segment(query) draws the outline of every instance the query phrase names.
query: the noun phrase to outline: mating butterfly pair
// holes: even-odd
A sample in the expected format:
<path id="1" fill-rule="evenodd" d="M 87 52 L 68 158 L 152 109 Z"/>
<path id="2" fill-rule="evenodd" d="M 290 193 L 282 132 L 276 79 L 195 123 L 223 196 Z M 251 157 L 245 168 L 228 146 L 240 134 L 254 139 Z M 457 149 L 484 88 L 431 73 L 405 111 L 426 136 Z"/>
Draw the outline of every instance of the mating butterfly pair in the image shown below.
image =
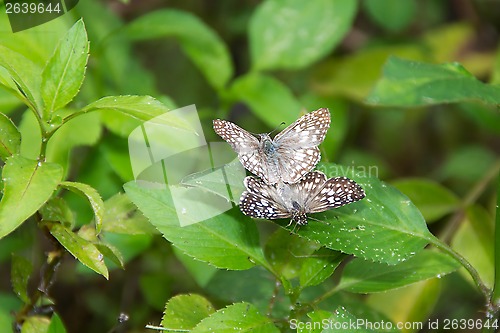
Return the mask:
<path id="1" fill-rule="evenodd" d="M 355 182 L 345 177 L 339 177 L 327 179 L 326 175 L 318 171 L 310 172 L 316 165 L 320 159 L 320 152 L 318 146 L 323 140 L 330 125 L 330 114 L 327 109 L 323 108 L 303 116 L 286 128 L 272 139 L 268 134 L 258 134 L 258 138 L 233 123 L 223 120 L 214 120 L 213 125 L 215 132 L 231 145 L 238 154 L 239 159 L 245 168 L 261 178 L 246 177 L 244 182 L 247 190 L 243 193 L 240 199 L 240 208 L 244 214 L 256 218 L 274 219 L 285 218 L 291 218 L 290 223 L 295 222 L 299 225 L 307 224 L 306 213 L 313 213 L 322 212 L 332 208 L 336 208 L 361 199 L 365 196 L 363 189 Z"/>

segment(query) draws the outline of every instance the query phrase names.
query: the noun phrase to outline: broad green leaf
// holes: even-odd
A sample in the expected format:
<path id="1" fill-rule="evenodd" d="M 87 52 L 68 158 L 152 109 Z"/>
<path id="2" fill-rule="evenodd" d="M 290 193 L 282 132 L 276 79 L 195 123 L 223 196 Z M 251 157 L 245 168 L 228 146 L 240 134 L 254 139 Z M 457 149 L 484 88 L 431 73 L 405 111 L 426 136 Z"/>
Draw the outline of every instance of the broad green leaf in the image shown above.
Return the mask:
<path id="1" fill-rule="evenodd" d="M 478 272 L 485 284 L 489 287 L 493 287 L 494 277 L 494 225 L 492 216 L 483 207 L 476 205 L 467 208 L 465 218 L 461 223 L 452 240 L 451 244 L 452 248 L 463 256 L 469 261 Z M 470 275 L 462 271 L 468 280 L 470 280 Z"/>
<path id="2" fill-rule="evenodd" d="M 53 197 L 40 209 L 40 213 L 44 221 L 49 221 L 53 222 L 57 221 L 65 225 L 70 227 L 74 225 L 74 217 L 73 212 L 67 203 L 63 198 L 57 197 Z"/>
<path id="3" fill-rule="evenodd" d="M 94 213 L 96 230 L 99 234 L 102 228 L 102 223 L 104 216 L 104 202 L 99 194 L 96 189 L 87 184 L 74 182 L 65 181 L 65 182 L 60 183 L 60 186 L 66 189 L 82 195 L 86 197 L 90 204 Z"/>
<path id="4" fill-rule="evenodd" d="M 498 156 L 485 146 L 477 145 L 473 145 L 469 146 L 462 146 L 458 147 L 447 156 L 446 160 L 437 172 L 440 178 L 448 181 L 451 180 L 456 180 L 465 185 L 464 191 L 465 190 L 469 189 L 470 184 L 474 183 L 483 178 L 488 171 L 495 163 L 498 159 Z"/>
<path id="5" fill-rule="evenodd" d="M 143 40 L 156 39 L 162 37 L 173 37 L 177 39 L 182 49 L 195 64 L 203 74 L 209 83 L 217 90 L 223 89 L 233 74 L 233 70 L 230 55 L 227 47 L 216 33 L 195 16 L 189 13 L 177 10 L 172 10 L 157 10 L 149 14 L 141 16 L 126 27 L 126 32 L 128 37 L 133 40 Z"/>
<path id="6" fill-rule="evenodd" d="M 98 251 L 104 255 L 104 257 L 110 260 L 117 266 L 123 269 L 124 269 L 124 259 L 122 255 L 118 249 L 110 244 L 102 242 L 94 242 L 94 244 L 98 250 Z"/>
<path id="7" fill-rule="evenodd" d="M 233 99 L 245 102 L 260 119 L 274 129 L 282 122 L 289 124 L 296 120 L 301 110 L 301 105 L 296 99 L 289 88 L 279 81 L 269 76 L 262 74 L 253 73 L 242 76 L 236 79 L 230 88 L 230 93 Z"/>
<path id="8" fill-rule="evenodd" d="M 0 83 L 9 90 L 15 92 L 16 94 L 25 104 L 34 108 L 36 112 L 41 113 L 41 98 L 39 94 L 39 90 L 41 79 L 41 69 L 34 63 L 19 53 L 0 45 L 0 66 L 6 69 L 13 83 L 0 79 Z"/>
<path id="9" fill-rule="evenodd" d="M 253 68 L 258 70 L 283 68 L 294 69 L 304 68 L 314 62 L 328 54 L 342 39 L 351 27 L 357 7 L 357 2 L 352 0 L 328 0 L 306 1 L 282 0 L 267 0 L 260 5 L 251 18 L 249 30 L 249 36 Z"/>
<path id="10" fill-rule="evenodd" d="M 417 106 L 468 101 L 477 101 L 494 105 L 500 104 L 500 87 L 483 83 L 475 78 L 458 63 L 449 63 L 440 65 L 413 61 L 391 57 L 384 66 L 383 75 L 366 101 L 371 104 L 382 105 L 405 106 Z"/>
<path id="11" fill-rule="evenodd" d="M 367 304 L 388 316 L 393 323 L 423 323 L 431 316 L 435 306 L 440 296 L 441 288 L 441 280 L 433 278 L 429 280 L 423 281 L 397 289 L 380 293 L 376 293 L 368 295 L 367 300 Z M 408 328 L 402 332 L 418 332 L 417 328 L 415 325 L 413 330 Z"/>
<path id="12" fill-rule="evenodd" d="M 253 305 L 248 303 L 236 303 L 219 310 L 208 317 L 203 319 L 200 323 L 193 328 L 190 332 L 195 333 L 215 332 L 222 333 L 241 332 L 278 333 L 279 330 L 273 323 L 271 319 L 261 315 Z"/>
<path id="13" fill-rule="evenodd" d="M 51 163 L 30 160 L 18 155 L 14 155 L 7 159 L 2 171 L 2 178 L 4 183 L 3 196 L 0 202 L 0 239 L 14 230 L 22 223 L 39 209 L 52 195 L 58 184 L 62 179 L 63 170 L 59 165 Z"/>
<path id="14" fill-rule="evenodd" d="M 108 270 L 103 260 L 103 254 L 97 249 L 95 245 L 79 236 L 71 230 L 58 223 L 54 223 L 49 225 L 50 232 L 73 256 L 83 264 L 108 279 Z"/>
<path id="15" fill-rule="evenodd" d="M 459 198 L 452 192 L 438 183 L 427 179 L 418 179 L 401 179 L 392 182 L 392 185 L 409 197 L 411 201 L 415 204 L 422 214 L 427 222 L 433 222 L 454 211 L 460 204 Z"/>
<path id="16" fill-rule="evenodd" d="M 207 262 L 219 268 L 234 269 L 247 269 L 257 264 L 268 266 L 259 244 L 259 235 L 255 224 L 243 216 L 237 209 L 233 209 L 223 214 L 207 220 L 181 227 L 177 215 L 183 213 L 176 210 L 169 192 L 165 189 L 144 186 L 144 183 L 130 182 L 124 185 L 127 195 L 150 221 L 163 235 L 168 240 L 175 246 L 187 254 L 199 260 Z"/>
<path id="17" fill-rule="evenodd" d="M 303 264 L 300 271 L 300 282 L 301 288 L 317 285 L 319 284 L 331 276 L 335 270 L 346 256 L 341 253 L 325 248 L 321 248 L 313 253 Z"/>
<path id="18" fill-rule="evenodd" d="M 0 158 L 4 161 L 9 157 L 15 154 L 18 154 L 20 150 L 21 139 L 21 135 L 11 119 L 4 114 L 0 112 Z"/>
<path id="19" fill-rule="evenodd" d="M 432 237 L 421 214 L 411 201 L 397 190 L 374 178 L 368 177 L 364 170 L 354 175 L 353 168 L 330 164 L 320 164 L 318 169 L 324 172 L 329 177 L 346 176 L 354 180 L 362 186 L 367 196 L 358 202 L 352 203 L 342 207 L 314 215 L 312 216 L 320 221 L 309 220 L 309 225 L 299 228 L 296 232 L 301 236 L 317 242 L 326 247 L 370 260 L 382 262 L 389 264 L 396 264 L 407 259 L 416 253 L 422 250 Z M 293 231 L 293 227 L 288 228 Z"/>
<path id="20" fill-rule="evenodd" d="M 344 269 L 342 277 L 337 289 L 357 293 L 366 293 L 379 292 L 397 288 L 411 284 L 420 281 L 436 277 L 440 278 L 458 269 L 460 265 L 456 260 L 443 253 L 424 250 L 413 257 L 396 265 L 389 265 L 381 263 L 372 262 L 357 258 L 347 264 Z"/>
<path id="21" fill-rule="evenodd" d="M 24 322 L 22 326 L 21 333 L 47 333 L 50 325 L 50 320 L 46 317 L 36 315 L 34 316 L 29 316 Z"/>
<path id="22" fill-rule="evenodd" d="M 154 273 L 142 273 L 139 278 L 140 291 L 147 304 L 157 311 L 164 311 L 165 307 L 165 301 L 171 297 L 172 293 L 172 286 L 171 282 L 173 279 L 170 272 L 166 271 Z"/>
<path id="23" fill-rule="evenodd" d="M 328 311 L 318 310 L 308 313 L 307 315 L 311 320 L 311 329 L 307 325 L 308 323 L 301 322 L 294 320 L 292 328 L 296 328 L 298 333 L 337 333 L 335 332 L 363 333 L 376 332 L 363 326 L 367 321 L 360 320 L 343 307 L 339 307 L 332 312 Z"/>
<path id="24" fill-rule="evenodd" d="M 77 94 L 83 81 L 89 52 L 89 43 L 82 18 L 73 25 L 73 26 L 62 39 L 52 55 L 42 73 L 41 91 L 43 99 L 45 105 L 43 115 L 43 120 L 50 120 L 53 112 L 63 107 L 73 100 Z"/>
<path id="25" fill-rule="evenodd" d="M 16 294 L 25 304 L 29 304 L 29 298 L 27 290 L 28 285 L 28 281 L 32 272 L 33 268 L 32 262 L 24 257 L 13 254 L 12 258 L 11 277 L 11 281 L 13 289 Z"/>
<path id="26" fill-rule="evenodd" d="M 161 324 L 164 328 L 175 330 L 191 330 L 202 320 L 215 312 L 213 305 L 205 298 L 196 294 L 189 294 L 187 295 L 179 295 L 170 299 L 166 305 Z"/>
<path id="27" fill-rule="evenodd" d="M 118 193 L 104 202 L 104 213 L 102 230 L 104 231 L 122 234 L 137 235 L 144 234 L 148 235 L 158 233 L 155 229 L 147 220 L 137 208 L 129 199 L 126 194 Z"/>
<path id="28" fill-rule="evenodd" d="M 61 319 L 57 313 L 54 313 L 52 316 L 49 327 L 48 328 L 47 333 L 66 333 L 66 330 L 64 324 Z"/>
<path id="29" fill-rule="evenodd" d="M 101 111 L 106 113 L 116 111 L 132 117 L 142 121 L 147 121 L 162 114 L 163 116 L 161 121 L 166 125 L 187 130 L 192 130 L 191 126 L 183 119 L 169 115 L 163 115 L 171 110 L 157 100 L 150 96 L 107 96 L 89 104 L 82 109 L 81 112 Z"/>
<path id="30" fill-rule="evenodd" d="M 402 1 L 396 0 L 386 0 L 382 1 L 374 0 L 364 0 L 363 4 L 369 15 L 377 24 L 390 31 L 397 32 L 407 27 L 412 21 L 414 19 L 417 8 L 417 3 L 413 0 Z"/>

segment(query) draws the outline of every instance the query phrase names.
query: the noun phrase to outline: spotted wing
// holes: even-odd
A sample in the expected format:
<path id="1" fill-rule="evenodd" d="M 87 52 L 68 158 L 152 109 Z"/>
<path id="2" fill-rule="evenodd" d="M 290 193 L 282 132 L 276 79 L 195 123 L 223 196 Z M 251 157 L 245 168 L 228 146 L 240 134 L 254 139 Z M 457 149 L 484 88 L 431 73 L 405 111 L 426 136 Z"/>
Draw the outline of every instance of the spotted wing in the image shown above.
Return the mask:
<path id="1" fill-rule="evenodd" d="M 284 182 L 292 184 L 297 182 L 304 176 L 314 168 L 319 161 L 321 157 L 320 151 L 318 147 L 312 147 L 308 148 L 296 149 L 295 150 L 279 148 L 279 155 L 278 160 L 279 174 Z"/>
<path id="2" fill-rule="evenodd" d="M 216 119 L 213 122 L 214 131 L 227 142 L 228 142 L 238 155 L 239 160 L 246 169 L 260 177 L 265 173 L 266 166 L 263 154 L 259 151 L 259 141 L 252 134 L 233 123 L 225 120 Z"/>
<path id="3" fill-rule="evenodd" d="M 240 209 L 244 214 L 254 218 L 273 219 L 287 218 L 292 216 L 291 215 L 283 204 L 281 199 L 275 188 L 262 182 L 262 181 L 254 177 L 246 177 L 244 181 L 247 190 L 242 195 L 240 199 Z"/>
<path id="4" fill-rule="evenodd" d="M 361 200 L 365 197 L 365 193 L 361 186 L 354 181 L 346 177 L 337 177 L 326 180 L 319 189 L 320 190 L 312 191 L 306 199 L 305 204 L 306 210 L 311 213 L 315 213 L 325 211 L 329 209 L 336 208 Z"/>

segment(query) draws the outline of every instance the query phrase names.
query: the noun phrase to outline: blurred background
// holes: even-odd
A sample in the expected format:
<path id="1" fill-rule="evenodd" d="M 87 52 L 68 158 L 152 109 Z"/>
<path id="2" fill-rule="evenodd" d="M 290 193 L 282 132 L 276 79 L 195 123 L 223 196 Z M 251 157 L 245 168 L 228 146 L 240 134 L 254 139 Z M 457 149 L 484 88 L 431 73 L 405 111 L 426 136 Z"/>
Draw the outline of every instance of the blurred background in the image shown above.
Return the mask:
<path id="1" fill-rule="evenodd" d="M 367 100 L 383 73 L 383 66 L 391 56 L 434 64 L 457 62 L 480 81 L 498 85 L 500 81 L 500 54 L 498 48 L 500 25 L 500 2 L 492 0 L 372 0 L 348 1 L 329 21 L 327 17 L 310 38 L 332 32 L 331 42 L 298 41 L 283 57 L 273 58 L 273 54 L 280 54 L 280 41 L 287 42 L 295 34 L 300 37 L 300 25 L 315 24 L 306 13 L 287 22 L 287 17 L 275 16 L 288 1 L 176 1 L 156 0 L 110 1 L 84 0 L 66 15 L 37 27 L 13 34 L 3 7 L 0 17 L 0 44 L 13 48 L 36 63 L 43 63 L 52 53 L 58 41 L 78 18 L 83 17 L 90 41 L 90 56 L 84 85 L 71 107 L 78 108 L 107 95 L 151 95 L 172 108 L 196 104 L 208 141 L 220 141 L 210 126 L 215 118 L 228 119 L 255 133 L 270 132 L 284 120 L 288 125 L 302 113 L 327 106 L 333 119 L 328 136 L 322 146 L 323 160 L 350 166 L 376 166 L 379 178 L 396 186 L 421 209 L 431 231 L 469 259 L 491 286 L 493 279 L 493 221 L 495 206 L 495 183 L 499 167 L 500 137 L 500 120 L 498 107 L 471 101 L 413 106 L 404 103 L 385 106 Z M 69 257 L 62 264 L 50 293 L 69 332 L 106 332 L 116 325 L 120 313 L 126 313 L 130 320 L 122 328 L 128 332 L 143 332 L 146 323 L 158 323 L 167 300 L 178 293 L 201 293 L 220 306 L 232 301 L 231 295 L 219 293 L 228 285 L 244 287 L 245 272 L 219 272 L 178 252 L 152 228 L 145 228 L 142 233 L 132 234 L 109 232 L 104 236 L 123 253 L 126 269 L 111 269 L 109 281 L 88 270 Z M 85 115 L 77 126 L 69 124 L 56 137 L 48 158 L 64 165 L 68 179 L 91 184 L 105 200 L 123 192 L 123 184 L 133 179 L 128 157 L 127 136 L 140 122 L 112 112 Z M 482 299 L 465 274 L 454 273 L 444 278 L 382 295 L 359 296 L 384 313 L 384 304 L 395 303 L 422 288 L 433 290 L 435 297 L 419 308 L 432 318 L 481 318 Z M 33 260 L 37 271 L 51 246 L 33 223 L 27 223 L 0 242 L 0 303 L 3 311 L 19 309 L 20 304 L 11 289 L 9 275 L 11 253 L 20 253 Z M 30 144 L 37 138 L 33 118 L 17 99 L 0 89 L 0 111 L 10 116 L 22 131 L 22 154 L 35 157 L 39 148 Z M 68 192 L 65 196 L 76 214 L 77 225 L 87 224 L 92 218 L 92 211 L 84 200 Z M 290 30 L 282 29 L 270 48 L 264 31 L 279 24 L 290 24 Z M 145 219 L 132 206 L 128 217 L 146 225 Z M 218 63 L 204 63 L 203 52 L 213 54 Z M 169 14 L 176 23 L 163 29 Z M 30 286 L 36 289 L 37 277 L 35 273 Z M 193 273 L 197 270 L 204 271 L 203 278 Z M 165 9 L 179 11 L 162 14 Z M 261 232 L 268 233 L 267 225 Z"/>

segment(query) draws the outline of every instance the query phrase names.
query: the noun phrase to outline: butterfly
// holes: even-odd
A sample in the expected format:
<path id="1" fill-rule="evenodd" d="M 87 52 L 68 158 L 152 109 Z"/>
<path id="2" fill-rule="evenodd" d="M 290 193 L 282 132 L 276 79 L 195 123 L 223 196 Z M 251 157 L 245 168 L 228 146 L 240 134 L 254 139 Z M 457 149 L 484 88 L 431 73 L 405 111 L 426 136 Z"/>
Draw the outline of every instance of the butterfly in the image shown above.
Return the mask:
<path id="1" fill-rule="evenodd" d="M 233 123 L 228 121 L 217 119 L 213 121 L 213 127 L 215 132 L 231 145 L 238 155 L 239 160 L 246 169 L 263 179 L 265 183 L 272 185 L 280 181 L 292 184 L 297 182 L 307 173 L 313 169 L 320 159 L 321 155 L 318 146 L 324 139 L 330 124 L 330 114 L 327 108 L 322 108 L 306 114 L 272 138 L 266 133 L 255 136 Z"/>
<path id="2" fill-rule="evenodd" d="M 246 177 L 244 181 L 246 190 L 242 195 L 240 199 L 240 210 L 246 215 L 256 218 L 272 219 L 291 218 L 289 225 L 294 222 L 298 225 L 305 225 L 308 223 L 306 214 L 322 212 L 333 208 L 337 208 L 362 199 L 365 197 L 365 193 L 361 186 L 354 181 L 346 177 L 327 178 L 325 174 L 319 171 L 308 172 L 299 182 L 292 184 L 279 183 L 275 185 L 270 185 L 266 184 L 261 180 L 251 176 Z"/>

